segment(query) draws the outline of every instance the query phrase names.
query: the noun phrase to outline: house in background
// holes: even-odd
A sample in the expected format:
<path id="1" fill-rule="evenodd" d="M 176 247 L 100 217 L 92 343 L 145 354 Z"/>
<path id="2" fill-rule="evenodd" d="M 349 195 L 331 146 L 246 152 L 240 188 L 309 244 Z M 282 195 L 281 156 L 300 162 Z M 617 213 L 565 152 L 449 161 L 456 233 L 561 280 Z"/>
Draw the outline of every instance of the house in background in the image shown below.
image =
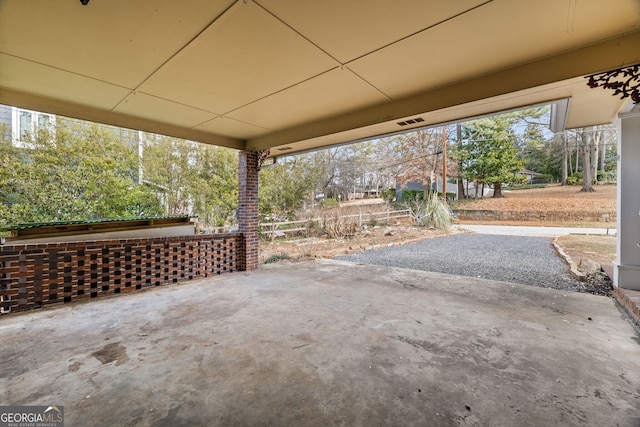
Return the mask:
<path id="1" fill-rule="evenodd" d="M 56 117 L 55 115 L 14 107 L 4 105 L 0 105 L 0 125 L 5 125 L 8 133 L 7 137 L 10 137 L 14 145 L 19 146 L 24 146 L 23 138 L 27 135 L 32 134 L 40 127 L 45 127 L 54 126 L 56 122 Z"/>
<path id="2" fill-rule="evenodd" d="M 527 184 L 534 184 L 537 177 L 541 176 L 542 174 L 532 171 L 525 169 L 519 173 L 521 174 L 519 175 L 524 175 L 527 179 Z"/>
<path id="3" fill-rule="evenodd" d="M 493 190 L 489 186 L 485 186 L 484 189 L 480 185 L 476 191 L 475 183 L 464 181 L 464 187 L 468 198 L 477 198 L 490 196 L 493 194 Z M 396 200 L 401 200 L 403 191 L 410 190 L 424 191 L 424 187 L 421 181 L 410 181 L 403 184 L 397 182 L 395 187 L 396 193 Z M 453 196 L 453 200 L 458 200 L 458 189 L 456 181 L 447 180 L 447 190 L 448 200 L 452 200 L 452 194 Z M 433 189 L 442 194 L 442 181 L 441 177 L 436 177 L 436 180 L 432 186 Z M 479 194 L 484 190 L 484 194 Z"/>

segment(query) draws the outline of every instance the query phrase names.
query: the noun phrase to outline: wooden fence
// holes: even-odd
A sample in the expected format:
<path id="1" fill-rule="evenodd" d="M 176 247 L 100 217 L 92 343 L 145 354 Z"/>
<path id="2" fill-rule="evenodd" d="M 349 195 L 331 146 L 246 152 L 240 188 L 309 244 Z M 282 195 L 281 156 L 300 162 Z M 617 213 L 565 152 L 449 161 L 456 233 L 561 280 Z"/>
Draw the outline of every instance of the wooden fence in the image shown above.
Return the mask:
<path id="1" fill-rule="evenodd" d="M 312 228 L 323 228 L 328 221 L 340 221 L 340 220 L 357 222 L 357 226 L 361 227 L 365 224 L 376 222 L 390 223 L 390 221 L 410 217 L 410 210 L 391 210 L 376 212 L 361 212 L 356 214 L 333 216 L 329 216 L 299 220 L 293 221 L 259 223 L 259 230 L 261 234 L 270 236 L 272 241 L 278 233 L 291 233 L 310 230 Z"/>

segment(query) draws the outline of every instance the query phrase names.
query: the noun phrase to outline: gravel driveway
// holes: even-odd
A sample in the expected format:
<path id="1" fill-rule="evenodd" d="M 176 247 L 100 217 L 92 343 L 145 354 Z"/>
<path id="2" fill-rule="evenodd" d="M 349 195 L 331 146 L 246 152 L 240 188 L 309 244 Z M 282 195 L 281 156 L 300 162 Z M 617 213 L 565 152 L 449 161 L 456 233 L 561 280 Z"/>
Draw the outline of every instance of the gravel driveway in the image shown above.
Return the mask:
<path id="1" fill-rule="evenodd" d="M 487 235 L 470 233 L 425 240 L 417 243 L 361 252 L 350 255 L 336 257 L 336 259 L 365 264 L 388 266 L 483 278 L 527 285 L 565 290 L 584 291 L 584 284 L 576 280 L 569 274 L 568 267 L 552 247 L 550 239 L 542 237 Z"/>

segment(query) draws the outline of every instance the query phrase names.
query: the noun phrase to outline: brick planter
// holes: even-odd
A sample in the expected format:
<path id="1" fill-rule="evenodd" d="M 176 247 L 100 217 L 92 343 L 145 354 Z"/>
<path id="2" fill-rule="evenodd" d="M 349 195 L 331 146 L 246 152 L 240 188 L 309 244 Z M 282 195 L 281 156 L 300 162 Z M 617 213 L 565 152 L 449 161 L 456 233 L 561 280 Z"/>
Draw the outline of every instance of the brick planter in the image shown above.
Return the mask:
<path id="1" fill-rule="evenodd" d="M 97 297 L 102 295 L 123 293 L 164 284 L 205 277 L 226 272 L 244 270 L 241 240 L 241 232 L 228 234 L 98 241 L 0 246 L 0 309 L 2 313 L 28 310 L 50 304 L 71 302 L 80 299 Z"/>

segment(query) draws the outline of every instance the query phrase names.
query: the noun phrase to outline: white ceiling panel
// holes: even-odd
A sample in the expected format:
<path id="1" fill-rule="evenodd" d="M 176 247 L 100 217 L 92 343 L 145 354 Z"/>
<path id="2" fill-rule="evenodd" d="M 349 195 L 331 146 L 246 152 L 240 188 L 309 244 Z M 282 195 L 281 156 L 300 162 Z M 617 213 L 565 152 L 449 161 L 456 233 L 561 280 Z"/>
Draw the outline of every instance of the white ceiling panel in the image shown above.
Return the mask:
<path id="1" fill-rule="evenodd" d="M 34 92 L 44 97 L 55 99 L 63 99 L 74 104 L 86 104 L 109 110 L 128 94 L 128 90 L 105 82 L 65 71 L 0 53 L 0 93 L 3 87 L 7 87 L 17 91 Z"/>
<path id="2" fill-rule="evenodd" d="M 335 61 L 254 3 L 239 2 L 222 17 L 141 86 L 140 91 L 218 113 L 224 113 L 315 76 L 336 66 Z"/>
<path id="3" fill-rule="evenodd" d="M 185 126 L 190 128 L 217 117 L 215 114 L 165 100 L 147 95 L 142 93 L 132 93 L 114 109 L 114 112 L 139 117 L 159 121 L 171 124 Z"/>
<path id="4" fill-rule="evenodd" d="M 381 103 L 388 99 L 378 91 L 346 69 L 336 68 L 314 79 L 306 81 L 293 87 L 260 100 L 227 114 L 226 116 L 252 123 L 272 129 L 276 129 L 308 122 L 318 118 L 321 111 L 325 117 L 341 114 L 346 114 L 351 110 L 363 107 L 367 105 Z"/>
<path id="5" fill-rule="evenodd" d="M 640 19 L 640 1 L 625 2 L 617 7 L 611 7 L 600 0 L 572 1 L 542 0 L 525 2 L 506 0 L 496 1 L 457 17 L 443 24 L 352 62 L 348 66 L 383 92 L 395 99 L 508 67 L 564 51 L 574 45 L 584 45 L 636 28 Z"/>
<path id="6" fill-rule="evenodd" d="M 465 0 L 451 1 L 429 0 L 404 0 L 400 2 L 385 0 L 371 0 L 364 2 L 337 0 L 310 1 L 258 0 L 258 2 L 285 22 L 342 63 L 345 63 L 383 47 L 470 10 L 492 0 Z"/>
<path id="7" fill-rule="evenodd" d="M 215 134 L 220 134 L 232 136 L 239 139 L 248 139 L 262 136 L 269 133 L 272 130 L 230 118 L 221 116 L 201 124 L 193 129 L 206 132 L 211 132 Z"/>
<path id="8" fill-rule="evenodd" d="M 186 44 L 234 2 L 229 0 L 190 0 L 186 2 L 170 0 L 95 0 L 83 7 L 78 0 L 53 1 L 49 0 L 0 1 L 0 51 L 58 68 L 130 88 L 134 88 L 156 69 Z"/>

